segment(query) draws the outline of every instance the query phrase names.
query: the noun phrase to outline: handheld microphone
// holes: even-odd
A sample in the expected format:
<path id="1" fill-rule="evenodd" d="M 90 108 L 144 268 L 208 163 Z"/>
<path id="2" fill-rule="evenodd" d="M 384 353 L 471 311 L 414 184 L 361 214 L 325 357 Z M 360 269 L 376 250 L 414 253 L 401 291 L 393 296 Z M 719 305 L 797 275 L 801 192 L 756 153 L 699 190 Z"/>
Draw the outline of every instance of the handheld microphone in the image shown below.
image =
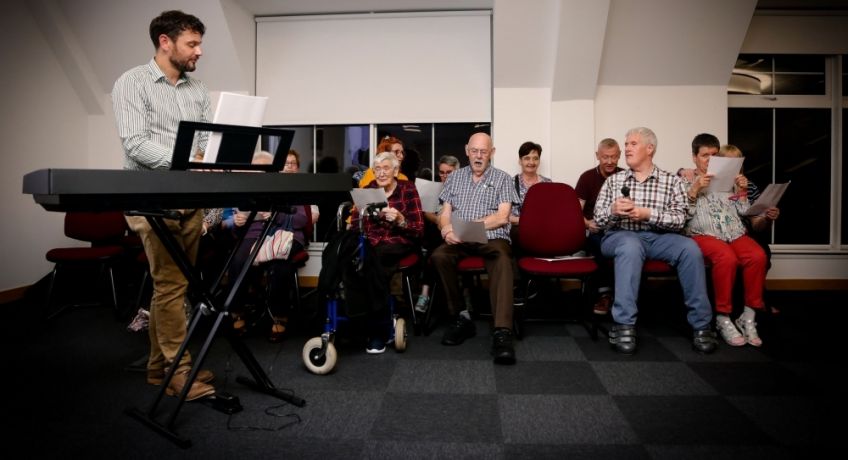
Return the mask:
<path id="1" fill-rule="evenodd" d="M 627 185 L 623 185 L 621 188 L 621 192 L 624 198 L 630 198 L 630 190 L 628 186 Z"/>

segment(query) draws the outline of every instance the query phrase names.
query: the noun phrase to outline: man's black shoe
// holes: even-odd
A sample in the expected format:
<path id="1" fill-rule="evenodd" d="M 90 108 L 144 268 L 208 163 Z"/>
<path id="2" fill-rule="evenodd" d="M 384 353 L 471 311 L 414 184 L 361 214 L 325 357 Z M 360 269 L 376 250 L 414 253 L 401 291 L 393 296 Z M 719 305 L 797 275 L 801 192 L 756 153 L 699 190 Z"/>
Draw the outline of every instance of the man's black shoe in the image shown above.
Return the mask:
<path id="1" fill-rule="evenodd" d="M 635 326 L 631 325 L 616 324 L 609 330 L 609 341 L 612 347 L 619 353 L 627 355 L 633 355 L 636 351 L 636 333 Z"/>
<path id="2" fill-rule="evenodd" d="M 512 331 L 508 328 L 496 328 L 493 335 L 492 354 L 494 358 L 494 362 L 498 364 L 506 364 L 508 365 L 515 364 L 516 360 L 513 344 Z"/>
<path id="3" fill-rule="evenodd" d="M 703 354 L 708 354 L 712 353 L 716 350 L 718 341 L 717 341 L 715 332 L 708 329 L 704 330 L 694 331 L 692 347 L 696 351 Z"/>
<path id="4" fill-rule="evenodd" d="M 473 322 L 459 315 L 454 322 L 449 326 L 442 339 L 441 344 L 452 346 L 461 344 L 467 339 L 476 336 L 476 328 Z"/>

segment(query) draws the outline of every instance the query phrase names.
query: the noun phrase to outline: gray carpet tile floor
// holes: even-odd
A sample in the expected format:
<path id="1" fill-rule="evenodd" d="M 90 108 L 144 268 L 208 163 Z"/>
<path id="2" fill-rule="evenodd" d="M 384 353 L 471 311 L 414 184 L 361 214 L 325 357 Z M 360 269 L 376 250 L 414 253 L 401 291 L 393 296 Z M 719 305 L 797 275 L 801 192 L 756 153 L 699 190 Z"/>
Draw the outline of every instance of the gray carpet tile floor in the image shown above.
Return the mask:
<path id="1" fill-rule="evenodd" d="M 714 355 L 698 355 L 691 348 L 683 310 L 673 305 L 654 309 L 639 319 L 639 350 L 635 356 L 622 356 L 611 350 L 603 335 L 594 341 L 581 325 L 556 321 L 527 321 L 523 339 L 516 342 L 517 365 L 497 366 L 489 358 L 490 330 L 488 317 L 476 318 L 477 336 L 454 348 L 439 344 L 445 325 L 440 322 L 431 335 L 411 336 L 405 353 L 365 354 L 363 338 L 339 332 L 337 367 L 328 375 L 312 375 L 301 360 L 302 345 L 313 334 L 296 327 L 282 344 L 270 344 L 260 332 L 246 334 L 245 342 L 275 386 L 307 400 L 305 407 L 297 407 L 251 390 L 236 382 L 237 375 L 248 375 L 244 364 L 224 336 L 215 338 L 203 366 L 216 373 L 216 389 L 237 396 L 244 410 L 229 416 L 197 402 L 183 405 L 172 428 L 193 445 L 185 451 L 123 412 L 131 407 L 147 410 L 158 389 L 145 383 L 144 373 L 127 367 L 146 353 L 147 334 L 128 332 L 107 307 L 74 309 L 50 322 L 41 321 L 38 302 L 26 300 L 0 305 L 7 319 L 0 327 L 7 354 L 4 440 L 20 445 L 26 457 L 45 458 L 473 458 L 487 459 L 554 458 L 711 458 L 809 458 L 840 442 L 832 423 L 843 395 L 842 385 L 831 380 L 843 348 L 841 337 L 821 333 L 821 311 L 812 313 L 810 305 L 835 305 L 842 292 L 791 292 L 779 296 L 780 314 L 764 316 L 760 321 L 763 348 L 722 346 Z M 175 406 L 175 398 L 164 398 L 159 416 L 163 420 Z M 539 309 L 557 308 L 558 297 Z M 832 322 L 845 317 L 834 308 Z"/>

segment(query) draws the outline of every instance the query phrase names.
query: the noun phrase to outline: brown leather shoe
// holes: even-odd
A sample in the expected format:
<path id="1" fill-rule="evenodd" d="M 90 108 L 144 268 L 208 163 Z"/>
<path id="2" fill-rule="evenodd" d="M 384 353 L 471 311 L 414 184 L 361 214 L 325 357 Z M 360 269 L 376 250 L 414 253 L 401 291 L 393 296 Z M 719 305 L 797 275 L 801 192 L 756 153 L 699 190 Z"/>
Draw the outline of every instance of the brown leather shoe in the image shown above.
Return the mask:
<path id="1" fill-rule="evenodd" d="M 147 383 L 154 385 L 161 385 L 164 379 L 166 373 L 165 369 L 147 369 Z M 214 375 L 210 370 L 200 369 L 195 379 L 196 382 L 208 383 L 214 380 Z"/>
<path id="2" fill-rule="evenodd" d="M 214 386 L 195 380 L 192 384 L 188 392 L 185 401 L 191 401 L 210 396 L 215 394 Z M 170 396 L 179 396 L 186 384 L 189 373 L 189 368 L 181 371 L 179 370 L 174 375 L 166 389 L 166 394 Z"/>
<path id="3" fill-rule="evenodd" d="M 605 315 L 609 313 L 611 304 L 613 300 L 610 294 L 604 293 L 603 295 L 602 293 L 593 307 L 593 313 L 600 315 Z"/>

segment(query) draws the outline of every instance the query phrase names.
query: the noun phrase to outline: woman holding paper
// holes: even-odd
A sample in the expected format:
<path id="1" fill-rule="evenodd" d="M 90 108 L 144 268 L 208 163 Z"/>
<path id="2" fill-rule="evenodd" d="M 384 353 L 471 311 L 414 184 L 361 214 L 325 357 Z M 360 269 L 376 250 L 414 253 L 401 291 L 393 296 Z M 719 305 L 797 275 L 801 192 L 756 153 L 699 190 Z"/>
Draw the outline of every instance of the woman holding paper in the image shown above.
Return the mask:
<path id="1" fill-rule="evenodd" d="M 352 226 L 359 226 L 379 261 L 385 285 L 389 285 L 389 280 L 396 270 L 401 259 L 420 247 L 420 240 L 423 234 L 424 222 L 420 199 L 414 184 L 406 180 L 398 180 L 400 161 L 394 153 L 388 151 L 377 155 L 373 169 L 376 178 L 366 188 L 381 188 L 385 194 L 385 206 L 378 209 L 354 209 L 351 215 Z M 368 344 L 365 351 L 371 354 L 378 354 L 385 350 L 388 328 L 385 323 L 388 318 L 387 298 L 372 299 L 375 304 L 369 315 L 368 324 Z"/>
<path id="2" fill-rule="evenodd" d="M 709 134 L 699 134 L 692 142 L 693 159 L 695 166 L 695 174 L 692 181 L 684 180 L 689 201 L 689 213 L 685 230 L 697 243 L 711 268 L 716 314 L 716 326 L 725 342 L 732 346 L 741 346 L 747 343 L 758 347 L 763 344 L 756 329 L 755 314 L 764 308 L 763 294 L 766 272 L 766 255 L 760 246 L 748 235 L 742 216 L 750 206 L 748 198 L 748 180 L 743 174 L 737 174 L 733 191 L 707 191 L 712 178 L 707 172 L 710 158 L 718 153 L 720 145 L 716 137 Z M 743 313 L 734 321 L 729 318 L 732 311 L 732 293 L 737 271 L 741 266 L 742 272 L 745 305 Z"/>

